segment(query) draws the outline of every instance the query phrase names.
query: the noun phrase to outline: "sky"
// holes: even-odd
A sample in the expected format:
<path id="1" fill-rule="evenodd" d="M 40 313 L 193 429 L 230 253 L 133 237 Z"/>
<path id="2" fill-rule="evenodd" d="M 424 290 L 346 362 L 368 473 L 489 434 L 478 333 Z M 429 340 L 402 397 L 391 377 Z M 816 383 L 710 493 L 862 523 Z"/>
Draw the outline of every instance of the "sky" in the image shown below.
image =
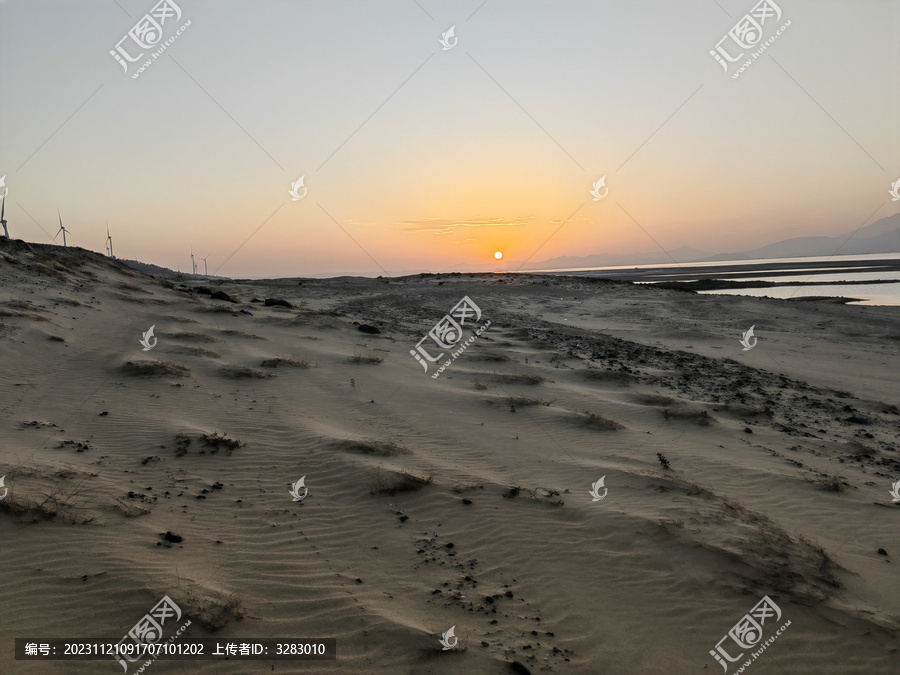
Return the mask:
<path id="1" fill-rule="evenodd" d="M 684 246 L 714 253 L 750 249 L 794 236 L 836 236 L 900 211 L 888 192 L 900 175 L 900 0 L 774 0 L 657 0 L 214 0 L 0 0 L 0 174 L 9 190 L 5 211 L 11 237 L 50 244 L 63 218 L 69 244 L 104 253 L 108 222 L 116 255 L 190 272 L 192 249 L 212 273 L 238 278 L 345 274 L 378 276 L 421 271 L 513 270 L 559 256 L 676 252 Z M 140 29 L 146 14 L 162 15 L 161 39 Z M 761 21 L 761 39 L 741 29 L 749 13 Z M 709 52 L 718 46 L 735 61 L 724 68 Z M 118 47 L 136 61 L 125 68 L 109 53 Z"/>

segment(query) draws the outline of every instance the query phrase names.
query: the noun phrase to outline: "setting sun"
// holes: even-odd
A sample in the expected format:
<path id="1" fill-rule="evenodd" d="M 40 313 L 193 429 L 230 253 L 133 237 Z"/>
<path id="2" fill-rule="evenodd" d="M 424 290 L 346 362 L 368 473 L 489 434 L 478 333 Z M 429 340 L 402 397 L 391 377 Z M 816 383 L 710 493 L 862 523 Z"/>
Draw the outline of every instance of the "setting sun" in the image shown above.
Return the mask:
<path id="1" fill-rule="evenodd" d="M 503 253 L 499 251 L 498 251 L 494 253 L 494 258 L 498 260 L 503 258 Z"/>

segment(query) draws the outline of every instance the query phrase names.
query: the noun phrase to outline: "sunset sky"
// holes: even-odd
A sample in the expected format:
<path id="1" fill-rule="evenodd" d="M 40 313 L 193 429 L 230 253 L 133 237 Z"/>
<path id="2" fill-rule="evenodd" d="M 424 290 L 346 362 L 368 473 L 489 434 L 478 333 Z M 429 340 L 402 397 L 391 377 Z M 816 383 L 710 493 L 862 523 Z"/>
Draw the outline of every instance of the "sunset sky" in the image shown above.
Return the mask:
<path id="1" fill-rule="evenodd" d="M 565 255 L 675 251 L 684 245 L 713 253 L 752 248 L 793 236 L 841 234 L 900 211 L 887 192 L 900 175 L 899 1 L 776 1 L 783 15 L 764 24 L 763 40 L 789 20 L 790 24 L 736 80 L 723 70 L 709 52 L 756 3 L 752 0 L 608 1 L 530 0 L 258 0 L 176 1 L 183 15 L 164 22 L 163 41 L 189 20 L 190 24 L 136 80 L 131 77 L 146 57 L 124 70 L 109 52 L 156 3 L 148 0 L 0 0 L 0 173 L 9 189 L 6 214 L 12 237 L 48 244 L 58 229 L 57 207 L 70 233 L 69 244 L 103 252 L 108 220 L 117 255 L 190 271 L 190 247 L 219 274 L 235 277 L 294 276 L 329 273 L 373 275 L 420 271 L 506 269 Z M 593 202 L 590 186 L 605 174 L 608 195 Z M 288 190 L 303 175 L 307 194 L 293 202 Z M 446 51 L 438 41 L 453 25 L 458 42 Z M 130 39 L 122 44 L 135 55 L 141 52 Z"/>

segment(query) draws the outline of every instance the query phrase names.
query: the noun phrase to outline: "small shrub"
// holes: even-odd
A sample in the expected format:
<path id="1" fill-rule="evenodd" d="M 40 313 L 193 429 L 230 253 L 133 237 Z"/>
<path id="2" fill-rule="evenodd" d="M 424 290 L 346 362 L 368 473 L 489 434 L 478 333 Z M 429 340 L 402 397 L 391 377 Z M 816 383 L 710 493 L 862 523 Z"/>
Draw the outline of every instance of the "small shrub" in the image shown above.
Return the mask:
<path id="1" fill-rule="evenodd" d="M 186 455 L 188 451 L 188 447 L 193 443 L 191 438 L 184 434 L 177 434 L 175 438 L 176 449 L 175 454 L 178 458 Z"/>
<path id="2" fill-rule="evenodd" d="M 659 462 L 664 470 L 671 470 L 670 464 L 668 460 L 665 456 L 660 453 L 657 453 L 657 457 Z"/>
<path id="3" fill-rule="evenodd" d="M 224 435 L 220 435 L 216 432 L 212 434 L 201 434 L 200 440 L 204 446 L 215 448 L 212 452 L 214 455 L 220 448 L 224 447 L 227 455 L 231 455 L 233 450 L 241 447 L 245 444 L 237 439 L 231 439 Z"/>

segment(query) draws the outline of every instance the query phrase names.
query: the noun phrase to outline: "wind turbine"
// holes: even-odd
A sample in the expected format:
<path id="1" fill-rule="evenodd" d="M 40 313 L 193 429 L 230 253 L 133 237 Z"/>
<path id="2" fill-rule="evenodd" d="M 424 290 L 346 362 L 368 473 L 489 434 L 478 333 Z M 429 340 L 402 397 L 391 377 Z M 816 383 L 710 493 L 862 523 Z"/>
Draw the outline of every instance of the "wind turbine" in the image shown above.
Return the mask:
<path id="1" fill-rule="evenodd" d="M 207 259 L 209 257 L 209 253 L 208 256 L 204 258 L 201 259 L 204 261 L 204 276 L 208 276 Z"/>
<path id="2" fill-rule="evenodd" d="M 66 239 L 66 235 L 68 231 L 66 229 L 63 225 L 61 220 L 61 216 L 58 209 L 58 214 L 59 218 L 60 228 L 54 238 L 54 241 L 58 237 L 60 230 L 63 234 L 64 242 L 64 247 L 67 247 Z"/>
<path id="3" fill-rule="evenodd" d="M 194 255 L 191 248 L 192 273 L 195 275 L 197 274 L 197 266 L 195 262 Z"/>
<path id="4" fill-rule="evenodd" d="M 108 256 L 113 259 L 116 259 L 113 252 L 113 248 L 112 239 L 108 227 L 108 222 L 107 224 L 107 242 Z"/>
<path id="5" fill-rule="evenodd" d="M 0 225 L 1 223 L 4 231 L 4 236 L 9 240 L 9 236 L 7 226 L 7 222 L 5 219 L 5 200 L 8 193 L 8 189 L 5 185 L 5 174 L 0 180 L 0 185 L 3 189 L 2 197 L 0 197 Z"/>

